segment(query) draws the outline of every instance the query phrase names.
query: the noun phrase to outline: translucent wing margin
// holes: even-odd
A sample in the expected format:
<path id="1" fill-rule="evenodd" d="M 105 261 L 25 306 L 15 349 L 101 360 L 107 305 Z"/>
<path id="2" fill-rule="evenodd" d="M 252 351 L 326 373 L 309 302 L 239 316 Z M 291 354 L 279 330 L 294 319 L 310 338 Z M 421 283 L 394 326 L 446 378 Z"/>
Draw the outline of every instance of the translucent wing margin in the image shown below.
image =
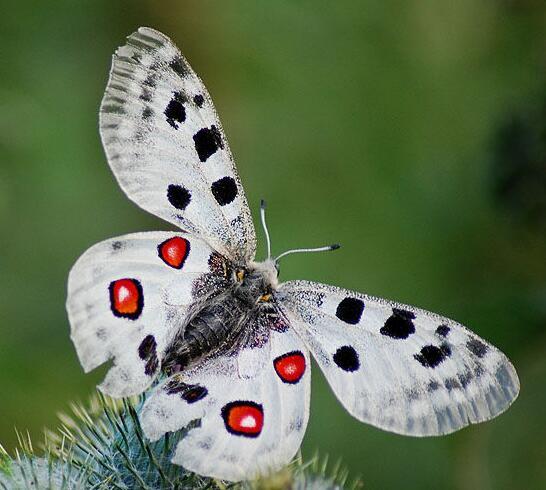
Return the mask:
<path id="1" fill-rule="evenodd" d="M 519 382 L 515 369 L 503 353 L 458 323 L 423 310 L 331 286 L 303 281 L 293 281 L 281 285 L 277 298 L 283 310 L 314 356 L 339 400 L 355 418 L 388 431 L 415 436 L 441 435 L 455 431 L 467 425 L 491 419 L 506 410 L 519 393 Z"/>
<path id="2" fill-rule="evenodd" d="M 115 397 L 128 396 L 140 393 L 150 385 L 157 375 L 165 349 L 178 330 L 192 304 L 225 287 L 226 279 L 223 275 L 222 258 L 201 240 L 183 233 L 162 232 L 132 234 L 104 241 L 93 246 L 80 257 L 70 272 L 68 283 L 67 310 L 71 325 L 71 336 L 81 363 L 86 373 L 113 357 L 114 363 L 99 388 L 105 393 Z"/>
<path id="3" fill-rule="evenodd" d="M 150 28 L 141 28 L 127 38 L 127 44 L 117 50 L 114 56 L 110 76 L 100 111 L 100 132 L 108 161 L 120 185 L 130 199 L 146 210 L 205 240 L 214 248 L 231 259 L 245 261 L 253 259 L 256 245 L 255 233 L 249 208 L 233 160 L 229 147 L 211 99 L 205 87 L 175 45 L 164 35 Z"/>
<path id="4" fill-rule="evenodd" d="M 200 424 L 191 430 L 178 445 L 172 461 L 192 471 L 225 480 L 238 481 L 275 471 L 289 463 L 301 445 L 309 416 L 310 372 L 309 354 L 297 334 L 289 328 L 282 331 L 271 331 L 268 341 L 257 347 L 241 349 L 236 355 L 222 356 L 205 360 L 197 368 L 176 374 L 156 387 L 146 402 L 141 415 L 141 422 L 145 433 L 151 440 L 157 440 L 166 433 L 182 429 L 195 420 L 200 420 Z"/>

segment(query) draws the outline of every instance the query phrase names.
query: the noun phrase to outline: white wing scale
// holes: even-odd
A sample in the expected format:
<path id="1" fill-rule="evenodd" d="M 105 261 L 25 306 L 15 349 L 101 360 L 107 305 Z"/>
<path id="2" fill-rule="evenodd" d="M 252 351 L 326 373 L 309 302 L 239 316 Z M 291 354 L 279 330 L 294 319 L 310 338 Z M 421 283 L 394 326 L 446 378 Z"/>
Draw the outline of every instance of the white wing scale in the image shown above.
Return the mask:
<path id="1" fill-rule="evenodd" d="M 295 332 L 290 329 L 283 332 L 272 331 L 268 342 L 261 347 L 245 348 L 235 356 L 223 356 L 206 360 L 194 369 L 177 374 L 156 387 L 145 404 L 141 417 L 144 432 L 151 440 L 157 440 L 167 432 L 180 430 L 196 419 L 201 419 L 200 427 L 192 428 L 178 446 L 171 461 L 192 471 L 225 480 L 238 481 L 275 471 L 290 462 L 299 448 L 306 428 L 309 414 L 310 376 L 310 365 L 308 352 Z M 245 375 L 241 375 L 240 363 L 243 358 Z"/>
<path id="2" fill-rule="evenodd" d="M 494 417 L 507 409 L 519 392 L 519 383 L 515 370 L 504 354 L 456 322 L 413 307 L 375 298 L 339 288 L 305 281 L 294 281 L 281 284 L 278 295 L 279 303 L 292 324 L 313 354 L 337 397 L 349 412 L 358 419 L 389 431 L 416 436 L 438 435 L 452 432 L 472 423 L 478 423 Z"/>

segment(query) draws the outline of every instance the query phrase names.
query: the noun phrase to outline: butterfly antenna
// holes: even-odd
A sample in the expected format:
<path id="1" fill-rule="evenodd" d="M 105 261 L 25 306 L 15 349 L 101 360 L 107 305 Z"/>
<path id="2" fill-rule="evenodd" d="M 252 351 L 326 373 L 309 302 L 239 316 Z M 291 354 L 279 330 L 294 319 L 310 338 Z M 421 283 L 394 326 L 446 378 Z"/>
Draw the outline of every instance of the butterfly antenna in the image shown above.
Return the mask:
<path id="1" fill-rule="evenodd" d="M 265 200 L 262 199 L 260 205 L 260 215 L 263 229 L 266 237 L 267 245 L 267 259 L 269 260 L 271 257 L 271 244 L 270 237 L 266 222 L 265 215 L 266 204 Z"/>
<path id="2" fill-rule="evenodd" d="M 321 252 L 335 250 L 340 248 L 340 244 L 333 244 L 331 245 L 322 247 L 314 248 L 306 248 L 289 250 L 279 255 L 279 256 L 275 258 L 275 262 L 277 262 L 283 257 L 287 255 L 295 253 L 314 252 Z"/>

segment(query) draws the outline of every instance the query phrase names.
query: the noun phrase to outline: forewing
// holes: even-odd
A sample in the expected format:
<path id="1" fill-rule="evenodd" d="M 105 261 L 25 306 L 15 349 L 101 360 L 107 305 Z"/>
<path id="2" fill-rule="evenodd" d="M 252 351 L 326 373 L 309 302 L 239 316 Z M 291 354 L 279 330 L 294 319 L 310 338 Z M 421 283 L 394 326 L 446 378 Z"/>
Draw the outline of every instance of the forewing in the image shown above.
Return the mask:
<path id="1" fill-rule="evenodd" d="M 154 441 L 168 432 L 180 430 L 192 421 L 200 419 L 198 427 L 191 429 L 176 449 L 172 462 L 200 474 L 231 481 L 248 479 L 277 470 L 287 464 L 295 455 L 301 444 L 309 416 L 310 368 L 308 352 L 295 332 L 287 327 L 280 331 L 272 330 L 267 342 L 244 348 L 235 355 L 228 355 L 206 360 L 198 368 L 174 375 L 154 390 L 143 408 L 141 421 L 145 434 Z"/>
<path id="2" fill-rule="evenodd" d="M 127 44 L 117 50 L 114 56 L 110 76 L 100 111 L 100 132 L 109 163 L 120 185 L 127 195 L 142 208 L 205 240 L 214 248 L 229 258 L 246 261 L 253 258 L 255 250 L 255 233 L 250 212 L 229 147 L 211 99 L 204 85 L 177 48 L 166 36 L 150 28 L 141 28 L 127 38 Z"/>
<path id="3" fill-rule="evenodd" d="M 478 423 L 494 417 L 504 411 L 519 394 L 519 382 L 515 369 L 503 353 L 458 323 L 423 310 L 330 286 L 303 281 L 295 281 L 282 284 L 278 293 L 278 299 L 287 316 L 313 354 L 338 398 L 348 411 L 359 420 L 396 433 L 417 436 L 438 435 L 452 432 L 472 423 Z"/>
<path id="4" fill-rule="evenodd" d="M 79 258 L 69 274 L 68 286 L 67 309 L 71 325 L 71 337 L 86 373 L 113 357 L 114 363 L 100 387 L 103 392 L 116 397 L 134 395 L 144 390 L 154 379 L 161 363 L 164 350 L 182 323 L 191 304 L 225 287 L 225 259 L 215 252 L 203 241 L 183 233 L 161 232 L 131 234 L 104 241 L 92 247 Z"/>

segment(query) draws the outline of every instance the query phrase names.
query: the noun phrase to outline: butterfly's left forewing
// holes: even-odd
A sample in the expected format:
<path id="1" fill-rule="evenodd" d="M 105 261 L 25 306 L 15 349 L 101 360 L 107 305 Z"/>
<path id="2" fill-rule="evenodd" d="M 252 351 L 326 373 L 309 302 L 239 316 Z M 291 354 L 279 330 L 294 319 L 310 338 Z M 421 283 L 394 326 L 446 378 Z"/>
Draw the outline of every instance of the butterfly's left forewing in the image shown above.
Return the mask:
<path id="1" fill-rule="evenodd" d="M 266 342 L 260 339 L 235 353 L 210 358 L 195 368 L 174 375 L 154 389 L 144 406 L 141 420 L 145 434 L 152 440 L 158 439 L 166 433 L 182 429 L 194 420 L 200 419 L 200 426 L 191 429 L 178 445 L 172 461 L 192 471 L 226 480 L 237 481 L 254 477 L 278 470 L 293 458 L 300 446 L 307 424 L 309 413 L 310 373 L 309 354 L 295 331 L 285 325 L 282 330 L 271 331 Z"/>
<path id="2" fill-rule="evenodd" d="M 281 285 L 277 298 L 286 315 L 312 352 L 339 400 L 353 416 L 362 421 L 396 433 L 417 436 L 436 435 L 450 433 L 472 423 L 478 423 L 494 417 L 507 409 L 519 392 L 519 381 L 512 365 L 503 353 L 458 323 L 420 309 L 375 298 L 339 288 L 305 281 L 293 281 Z"/>

